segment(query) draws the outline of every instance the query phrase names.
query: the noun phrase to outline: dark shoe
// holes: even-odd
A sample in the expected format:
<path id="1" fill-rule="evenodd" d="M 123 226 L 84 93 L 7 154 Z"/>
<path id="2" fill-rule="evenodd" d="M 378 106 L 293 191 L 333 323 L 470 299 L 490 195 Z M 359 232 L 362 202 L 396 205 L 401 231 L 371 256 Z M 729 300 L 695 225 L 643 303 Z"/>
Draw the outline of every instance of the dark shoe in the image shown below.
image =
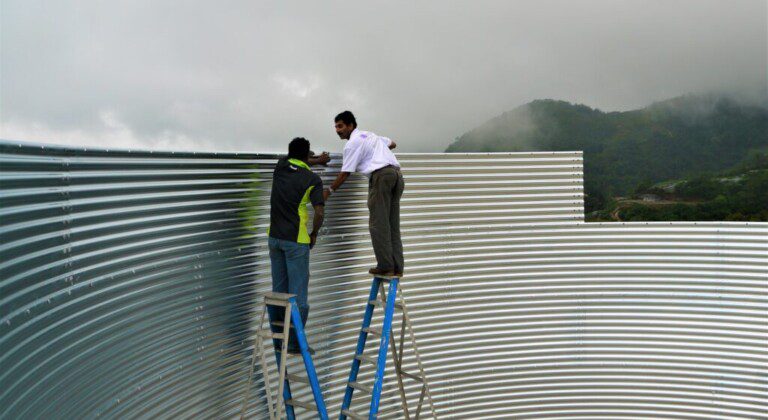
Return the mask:
<path id="1" fill-rule="evenodd" d="M 371 274 L 378 277 L 393 277 L 395 273 L 394 272 L 393 270 L 383 270 L 376 267 L 369 269 L 369 274 Z"/>
<path id="2" fill-rule="evenodd" d="M 301 354 L 301 349 L 297 347 L 289 347 L 288 349 L 288 353 L 291 354 L 298 355 L 296 354 Z M 315 354 L 315 350 L 311 347 L 308 347 L 308 351 L 310 355 L 314 355 Z"/>

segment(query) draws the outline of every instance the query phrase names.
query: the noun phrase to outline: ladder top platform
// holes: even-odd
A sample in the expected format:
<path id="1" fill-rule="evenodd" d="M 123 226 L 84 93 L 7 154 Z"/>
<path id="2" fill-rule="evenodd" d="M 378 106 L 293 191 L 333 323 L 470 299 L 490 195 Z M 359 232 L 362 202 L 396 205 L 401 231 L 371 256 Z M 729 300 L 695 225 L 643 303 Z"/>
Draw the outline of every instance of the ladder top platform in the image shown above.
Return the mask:
<path id="1" fill-rule="evenodd" d="M 297 295 L 293 294 L 274 292 L 267 292 L 264 296 L 265 299 L 281 301 L 285 301 L 286 303 L 290 298 L 297 297 L 295 296 Z"/>

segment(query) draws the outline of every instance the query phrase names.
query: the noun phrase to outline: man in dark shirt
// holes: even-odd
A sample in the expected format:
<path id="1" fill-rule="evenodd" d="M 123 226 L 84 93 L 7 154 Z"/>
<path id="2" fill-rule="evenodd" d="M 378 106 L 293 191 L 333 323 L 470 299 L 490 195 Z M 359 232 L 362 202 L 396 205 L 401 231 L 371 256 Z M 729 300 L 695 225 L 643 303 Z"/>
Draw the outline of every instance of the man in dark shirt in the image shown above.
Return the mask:
<path id="1" fill-rule="evenodd" d="M 274 170 L 271 197 L 270 224 L 268 232 L 268 241 L 272 275 L 272 291 L 277 292 L 295 294 L 302 325 L 306 324 L 309 308 L 307 297 L 309 274 L 309 250 L 315 245 L 318 232 L 323 223 L 324 213 L 323 184 L 319 176 L 310 170 L 309 163 L 328 163 L 328 154 L 310 158 L 310 142 L 303 138 L 295 138 L 290 142 L 288 156 L 279 160 Z M 272 306 L 268 307 L 271 321 L 283 321 L 284 310 Z M 292 329 L 287 350 L 291 353 L 300 353 L 295 333 Z M 315 210 L 311 233 L 307 229 L 308 213 L 307 206 L 310 202 Z M 273 327 L 273 331 L 278 332 L 277 328 Z"/>

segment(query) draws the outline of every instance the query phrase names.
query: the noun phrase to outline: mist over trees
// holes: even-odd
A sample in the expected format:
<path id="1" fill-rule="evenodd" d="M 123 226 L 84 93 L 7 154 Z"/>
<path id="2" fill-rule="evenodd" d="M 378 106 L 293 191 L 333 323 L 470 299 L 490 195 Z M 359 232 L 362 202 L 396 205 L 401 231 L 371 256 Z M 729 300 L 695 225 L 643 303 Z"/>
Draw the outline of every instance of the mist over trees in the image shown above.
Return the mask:
<path id="1" fill-rule="evenodd" d="M 448 147 L 447 152 L 488 152 L 584 150 L 586 212 L 601 220 L 615 205 L 618 198 L 636 197 L 653 189 L 656 183 L 674 180 L 682 192 L 675 192 L 675 188 L 657 191 L 657 197 L 672 201 L 681 201 L 679 211 L 673 213 L 651 209 L 622 211 L 633 220 L 768 220 L 768 197 L 759 205 L 762 195 L 768 194 L 763 171 L 768 170 L 768 101 L 746 101 L 723 95 L 687 95 L 656 103 L 641 109 L 623 112 L 606 112 L 583 105 L 554 100 L 537 100 L 500 115 L 459 137 Z M 690 191 L 707 179 L 711 188 L 700 188 L 699 197 L 694 197 Z M 751 197 L 751 204 L 743 208 L 735 203 L 743 200 L 736 197 Z M 708 210 L 702 203 L 719 198 L 719 205 Z M 730 173 L 735 181 L 718 181 Z M 731 197 L 729 206 L 724 205 L 726 197 Z"/>

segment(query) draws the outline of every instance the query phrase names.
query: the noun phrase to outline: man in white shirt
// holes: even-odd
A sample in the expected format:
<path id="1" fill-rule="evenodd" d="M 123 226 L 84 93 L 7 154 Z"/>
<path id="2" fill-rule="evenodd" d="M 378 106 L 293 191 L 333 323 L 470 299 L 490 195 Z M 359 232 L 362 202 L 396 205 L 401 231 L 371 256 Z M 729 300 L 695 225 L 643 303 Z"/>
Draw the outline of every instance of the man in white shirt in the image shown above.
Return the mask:
<path id="1" fill-rule="evenodd" d="M 335 116 L 335 129 L 340 138 L 348 141 L 343 150 L 343 161 L 341 171 L 331 186 L 323 192 L 325 201 L 343 184 L 351 173 L 358 172 L 369 177 L 368 207 L 370 212 L 369 221 L 369 229 L 377 262 L 377 266 L 369 270 L 370 274 L 387 277 L 402 277 L 404 270 L 403 250 L 400 231 L 400 200 L 404 190 L 404 183 L 399 163 L 391 150 L 396 147 L 396 143 L 388 138 L 357 129 L 357 124 L 354 115 L 349 111 L 345 111 Z"/>

